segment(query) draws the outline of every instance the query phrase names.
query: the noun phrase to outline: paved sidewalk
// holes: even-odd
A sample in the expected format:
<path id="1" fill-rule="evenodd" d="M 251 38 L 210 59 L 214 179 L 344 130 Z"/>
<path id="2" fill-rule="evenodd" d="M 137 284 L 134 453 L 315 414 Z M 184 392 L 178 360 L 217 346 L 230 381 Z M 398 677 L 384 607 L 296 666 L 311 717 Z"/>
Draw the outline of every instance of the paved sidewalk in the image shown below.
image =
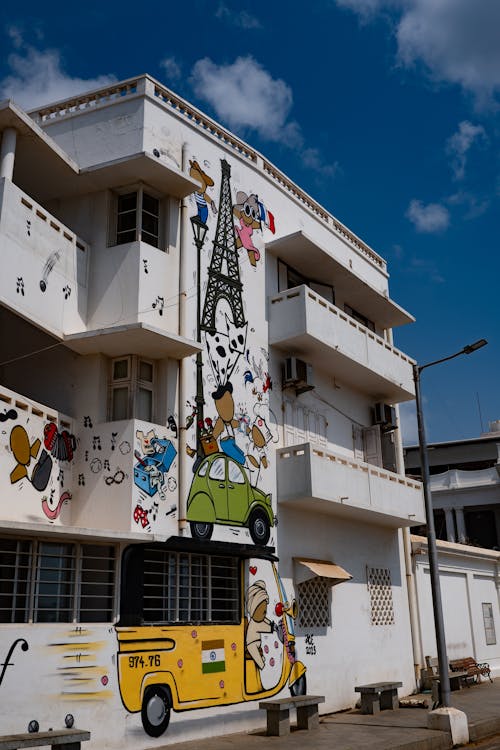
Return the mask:
<path id="1" fill-rule="evenodd" d="M 446 750 L 452 747 L 450 735 L 445 732 L 427 729 L 427 708 L 412 707 L 383 711 L 377 716 L 363 715 L 357 710 L 320 716 L 320 726 L 317 730 L 307 731 L 293 730 L 294 721 L 292 712 L 292 730 L 290 735 L 283 737 L 267 737 L 265 733 L 265 715 L 262 711 L 262 730 L 203 739 L 203 750 L 302 750 L 356 750 L 367 748 L 374 750 Z M 471 742 L 500 731 L 500 679 L 492 683 L 486 682 L 451 693 L 453 706 L 465 712 L 468 718 Z M 165 750 L 199 750 L 200 740 L 164 745 Z M 430 695 L 410 697 L 425 698 L 430 702 Z"/>

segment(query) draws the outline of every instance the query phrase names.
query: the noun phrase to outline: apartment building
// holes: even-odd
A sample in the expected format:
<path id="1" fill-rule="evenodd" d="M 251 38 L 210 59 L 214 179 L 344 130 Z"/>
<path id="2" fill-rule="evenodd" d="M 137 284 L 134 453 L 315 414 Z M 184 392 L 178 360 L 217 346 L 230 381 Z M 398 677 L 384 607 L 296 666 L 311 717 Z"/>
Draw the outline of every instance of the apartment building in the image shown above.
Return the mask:
<path id="1" fill-rule="evenodd" d="M 262 723 L 257 701 L 282 692 L 325 694 L 324 712 L 348 708 L 356 703 L 355 685 L 380 679 L 399 680 L 408 694 L 415 686 L 407 581 L 408 528 L 425 522 L 420 482 L 405 476 L 396 404 L 413 398 L 412 360 L 393 345 L 392 329 L 414 319 L 389 296 L 386 261 L 255 150 L 147 75 L 26 113 L 11 101 L 0 103 L 0 251 L 3 259 L 0 286 L 0 660 L 4 665 L 0 680 L 5 732 L 76 725 L 91 731 L 94 746 L 146 747 L 254 727 Z"/>
<path id="2" fill-rule="evenodd" d="M 437 537 L 443 540 L 498 550 L 500 543 L 500 421 L 496 420 L 489 423 L 489 429 L 478 437 L 430 444 L 428 453 L 433 510 Z M 418 446 L 409 446 L 404 450 L 407 475 L 418 477 L 421 472 Z"/>

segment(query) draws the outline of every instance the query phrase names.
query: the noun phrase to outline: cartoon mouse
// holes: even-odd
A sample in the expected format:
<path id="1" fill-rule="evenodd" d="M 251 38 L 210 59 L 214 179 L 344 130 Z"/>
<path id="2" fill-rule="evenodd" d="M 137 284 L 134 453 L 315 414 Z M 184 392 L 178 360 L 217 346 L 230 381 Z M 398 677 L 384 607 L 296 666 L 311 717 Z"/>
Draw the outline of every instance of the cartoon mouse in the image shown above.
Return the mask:
<path id="1" fill-rule="evenodd" d="M 197 206 L 199 220 L 204 224 L 207 224 L 208 214 L 208 205 L 210 205 L 213 214 L 217 214 L 217 208 L 213 200 L 207 193 L 207 188 L 214 186 L 214 180 L 204 172 L 197 161 L 190 160 L 190 168 L 189 173 L 191 177 L 200 183 L 200 190 L 193 193 Z"/>
<path id="2" fill-rule="evenodd" d="M 244 247 L 247 251 L 250 263 L 254 268 L 260 257 L 260 252 L 254 245 L 252 240 L 253 230 L 261 228 L 260 215 L 257 196 L 254 194 L 247 195 L 244 191 L 238 191 L 236 197 L 236 203 L 233 207 L 233 213 L 240 221 L 240 225 L 235 227 L 235 231 L 237 236 L 236 245 L 237 249 Z"/>

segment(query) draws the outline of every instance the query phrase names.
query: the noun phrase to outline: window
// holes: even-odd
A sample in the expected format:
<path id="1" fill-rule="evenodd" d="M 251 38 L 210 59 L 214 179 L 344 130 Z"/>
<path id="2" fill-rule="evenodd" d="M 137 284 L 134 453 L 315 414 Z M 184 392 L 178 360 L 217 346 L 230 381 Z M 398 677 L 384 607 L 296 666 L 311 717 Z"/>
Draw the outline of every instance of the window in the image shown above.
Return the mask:
<path id="1" fill-rule="evenodd" d="M 326 627 L 331 625 L 330 609 L 330 603 L 331 579 L 320 576 L 316 576 L 298 584 L 298 625 L 303 628 Z"/>
<path id="2" fill-rule="evenodd" d="M 375 332 L 375 326 L 374 322 L 369 319 L 346 304 L 344 304 L 344 312 L 352 318 L 373 332 Z"/>
<path id="3" fill-rule="evenodd" d="M 116 551 L 114 546 L 9 538 L 0 538 L 0 623 L 49 622 L 109 622 L 113 620 L 115 589 L 115 565 Z"/>
<path id="4" fill-rule="evenodd" d="M 160 200 L 141 186 L 136 190 L 121 193 L 116 196 L 116 231 L 111 239 L 111 244 L 118 245 L 140 240 L 156 247 L 160 247 Z"/>
<path id="5" fill-rule="evenodd" d="M 110 404 L 109 417 L 111 421 L 116 421 L 133 418 L 141 419 L 149 422 L 153 421 L 154 403 L 154 382 L 155 368 L 153 362 L 140 358 L 134 355 L 115 359 L 111 363 Z"/>
<path id="6" fill-rule="evenodd" d="M 291 289 L 304 284 L 333 304 L 335 304 L 335 298 L 334 289 L 332 285 L 322 283 L 306 277 L 287 264 L 278 259 L 278 285 L 279 291 Z"/>
<path id="7" fill-rule="evenodd" d="M 496 636 L 494 620 L 493 613 L 493 608 L 492 603 L 482 603 L 483 620 L 485 632 L 486 645 L 496 645 Z"/>
<path id="8" fill-rule="evenodd" d="M 145 550 L 144 561 L 143 617 L 146 623 L 168 622 L 201 623 L 218 622 L 237 623 L 240 619 L 239 584 L 239 563 L 238 558 L 213 556 L 189 553 L 170 552 L 159 548 L 150 547 Z"/>

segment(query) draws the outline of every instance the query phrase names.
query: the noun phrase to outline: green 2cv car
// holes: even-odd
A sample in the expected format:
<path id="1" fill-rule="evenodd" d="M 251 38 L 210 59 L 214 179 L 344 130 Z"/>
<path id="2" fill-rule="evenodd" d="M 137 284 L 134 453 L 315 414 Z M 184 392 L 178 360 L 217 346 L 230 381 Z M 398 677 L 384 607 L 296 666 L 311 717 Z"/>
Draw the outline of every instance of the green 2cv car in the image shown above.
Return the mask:
<path id="1" fill-rule="evenodd" d="M 194 476 L 187 503 L 187 519 L 190 523 L 192 536 L 199 540 L 207 540 L 211 538 L 214 524 L 219 524 L 248 527 L 252 540 L 256 544 L 265 546 L 269 540 L 271 527 L 277 523 L 271 504 L 271 496 L 251 485 L 246 473 L 238 462 L 222 453 L 214 453 L 201 462 Z"/>

